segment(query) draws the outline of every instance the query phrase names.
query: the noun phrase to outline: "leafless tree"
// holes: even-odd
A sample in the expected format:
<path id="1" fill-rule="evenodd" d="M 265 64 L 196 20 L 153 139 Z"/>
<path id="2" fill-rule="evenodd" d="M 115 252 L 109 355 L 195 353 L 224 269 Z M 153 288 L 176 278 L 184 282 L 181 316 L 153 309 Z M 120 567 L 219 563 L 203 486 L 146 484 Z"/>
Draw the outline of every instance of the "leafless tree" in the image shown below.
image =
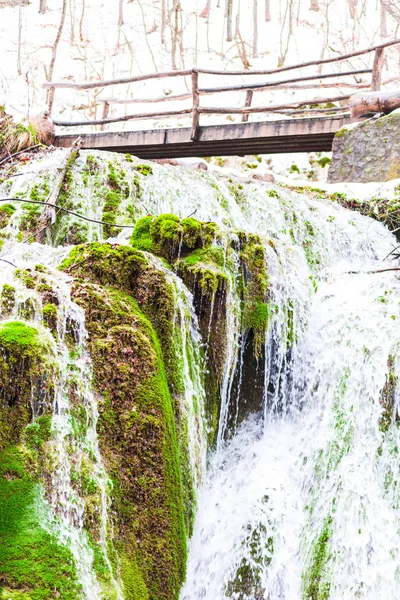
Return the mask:
<path id="1" fill-rule="evenodd" d="M 285 7 L 284 16 L 282 22 L 280 38 L 280 54 L 278 60 L 278 67 L 283 66 L 286 58 L 289 47 L 290 41 L 293 31 L 293 22 L 294 0 L 287 0 Z"/>
<path id="2" fill-rule="evenodd" d="M 226 9 L 227 31 L 227 41 L 230 42 L 233 40 L 232 27 L 233 5 L 233 0 L 226 0 Z"/>
<path id="3" fill-rule="evenodd" d="M 85 4 L 85 0 L 82 0 L 82 8 L 80 20 L 79 25 L 79 29 L 80 41 L 82 42 L 84 41 L 83 30 L 83 24 L 85 12 L 86 5 Z"/>
<path id="4" fill-rule="evenodd" d="M 357 10 L 358 0 L 348 0 L 350 15 L 351 19 L 355 19 L 357 14 Z"/>
<path id="5" fill-rule="evenodd" d="M 253 0 L 253 40 L 252 53 L 253 57 L 256 57 L 258 53 L 258 0 Z"/>
<path id="6" fill-rule="evenodd" d="M 161 42 L 164 46 L 166 42 L 166 37 L 167 17 L 166 0 L 162 0 L 161 5 Z"/>
<path id="7" fill-rule="evenodd" d="M 47 0 L 40 0 L 39 9 L 39 13 L 43 14 L 43 13 L 47 12 L 48 8 L 47 4 Z"/>
<path id="8" fill-rule="evenodd" d="M 22 31 L 22 13 L 21 6 L 19 6 L 18 13 L 18 42 L 17 63 L 17 69 L 18 75 L 22 75 L 21 57 L 21 53 Z"/>
<path id="9" fill-rule="evenodd" d="M 265 20 L 266 22 L 270 22 L 271 20 L 270 3 L 270 0 L 265 0 Z"/>
<path id="10" fill-rule="evenodd" d="M 239 23 L 239 13 L 236 17 L 235 40 L 236 45 L 238 49 L 239 55 L 243 65 L 244 69 L 248 69 L 250 66 L 246 51 L 246 47 L 240 32 Z"/>
<path id="11" fill-rule="evenodd" d="M 171 31 L 171 53 L 172 69 L 175 70 L 177 69 L 177 51 L 179 47 L 179 34 L 180 36 L 179 14 L 181 10 L 180 0 L 173 0 L 172 13 L 170 21 Z"/>
<path id="12" fill-rule="evenodd" d="M 383 1 L 381 0 L 380 7 L 380 31 L 381 37 L 386 37 L 387 35 L 387 9 Z"/>
<path id="13" fill-rule="evenodd" d="M 60 21 L 55 41 L 52 47 L 52 54 L 48 72 L 48 81 L 51 81 L 53 77 L 54 69 L 58 47 L 62 34 L 66 16 L 67 4 L 67 0 L 63 0 L 63 2 Z M 48 94 L 47 102 L 48 104 L 48 111 L 51 116 L 54 101 L 54 97 L 55 89 L 50 87 Z"/>

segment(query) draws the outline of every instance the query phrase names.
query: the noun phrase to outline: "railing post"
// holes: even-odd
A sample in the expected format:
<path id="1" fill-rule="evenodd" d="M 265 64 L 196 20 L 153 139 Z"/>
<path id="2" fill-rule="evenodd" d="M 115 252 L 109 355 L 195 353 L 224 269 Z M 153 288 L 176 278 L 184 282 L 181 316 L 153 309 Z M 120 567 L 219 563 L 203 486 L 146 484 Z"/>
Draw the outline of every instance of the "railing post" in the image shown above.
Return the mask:
<path id="1" fill-rule="evenodd" d="M 253 94 L 253 90 L 247 90 L 245 103 L 245 107 L 250 107 L 252 103 Z M 242 116 L 242 122 L 247 122 L 249 118 L 249 114 L 247 113 Z"/>
<path id="2" fill-rule="evenodd" d="M 384 48 L 378 48 L 375 52 L 373 67 L 371 86 L 371 91 L 379 91 L 381 83 L 382 70 L 384 58 Z"/>
<path id="3" fill-rule="evenodd" d="M 197 141 L 198 137 L 199 123 L 200 118 L 199 107 L 199 93 L 198 78 L 199 74 L 196 70 L 192 70 L 192 122 L 191 141 Z"/>
<path id="4" fill-rule="evenodd" d="M 102 119 L 104 119 L 108 118 L 110 109 L 110 103 L 106 101 L 105 100 L 103 107 Z M 101 124 L 100 126 L 100 130 L 103 131 L 105 128 L 105 124 Z"/>

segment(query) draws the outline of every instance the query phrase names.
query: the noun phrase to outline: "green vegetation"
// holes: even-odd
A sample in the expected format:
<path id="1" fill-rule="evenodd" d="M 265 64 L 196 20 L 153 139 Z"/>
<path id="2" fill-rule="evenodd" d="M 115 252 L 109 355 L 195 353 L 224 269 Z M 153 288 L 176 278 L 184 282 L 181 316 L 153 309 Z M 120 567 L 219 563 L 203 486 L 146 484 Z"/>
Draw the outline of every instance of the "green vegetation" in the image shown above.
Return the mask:
<path id="1" fill-rule="evenodd" d="M 328 576 L 327 567 L 330 557 L 330 550 L 329 543 L 332 533 L 332 517 L 328 516 L 325 520 L 321 531 L 314 547 L 311 560 L 311 565 L 309 569 L 303 576 L 303 596 L 304 600 L 329 600 L 330 592 L 330 584 Z"/>

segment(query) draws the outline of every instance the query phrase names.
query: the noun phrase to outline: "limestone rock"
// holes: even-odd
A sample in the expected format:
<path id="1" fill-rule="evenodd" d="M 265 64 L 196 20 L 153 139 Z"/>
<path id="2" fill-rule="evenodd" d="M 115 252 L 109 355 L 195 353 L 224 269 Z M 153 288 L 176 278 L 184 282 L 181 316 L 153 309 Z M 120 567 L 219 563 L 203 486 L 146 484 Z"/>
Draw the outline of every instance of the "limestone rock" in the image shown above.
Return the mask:
<path id="1" fill-rule="evenodd" d="M 343 182 L 357 182 L 366 183 L 392 180 L 400 177 L 400 110 L 396 110 L 390 114 L 377 119 L 370 119 L 351 128 L 343 128 L 334 137 L 332 161 L 329 169 L 328 182 L 332 183 Z"/>

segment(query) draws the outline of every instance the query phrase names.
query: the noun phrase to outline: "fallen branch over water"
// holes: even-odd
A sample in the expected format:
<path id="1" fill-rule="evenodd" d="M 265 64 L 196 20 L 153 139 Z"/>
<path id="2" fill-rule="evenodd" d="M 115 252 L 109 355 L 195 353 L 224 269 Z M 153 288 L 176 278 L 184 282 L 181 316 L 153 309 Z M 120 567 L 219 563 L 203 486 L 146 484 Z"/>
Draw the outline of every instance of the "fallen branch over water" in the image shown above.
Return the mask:
<path id="1" fill-rule="evenodd" d="M 35 200 L 31 200 L 19 198 L 1 198 L 0 202 L 20 202 L 24 203 L 37 204 L 51 207 L 72 215 L 78 218 L 82 219 L 86 221 L 103 225 L 110 225 L 110 222 L 106 222 L 98 220 L 92 219 L 83 215 L 48 202 Z M 124 225 L 111 223 L 113 227 L 122 228 L 129 228 L 133 229 L 135 225 Z"/>
<path id="2" fill-rule="evenodd" d="M 376 274 L 391 271 L 400 271 L 400 267 L 395 267 L 391 268 L 381 269 L 366 271 L 349 271 L 346 273 L 351 274 Z"/>

